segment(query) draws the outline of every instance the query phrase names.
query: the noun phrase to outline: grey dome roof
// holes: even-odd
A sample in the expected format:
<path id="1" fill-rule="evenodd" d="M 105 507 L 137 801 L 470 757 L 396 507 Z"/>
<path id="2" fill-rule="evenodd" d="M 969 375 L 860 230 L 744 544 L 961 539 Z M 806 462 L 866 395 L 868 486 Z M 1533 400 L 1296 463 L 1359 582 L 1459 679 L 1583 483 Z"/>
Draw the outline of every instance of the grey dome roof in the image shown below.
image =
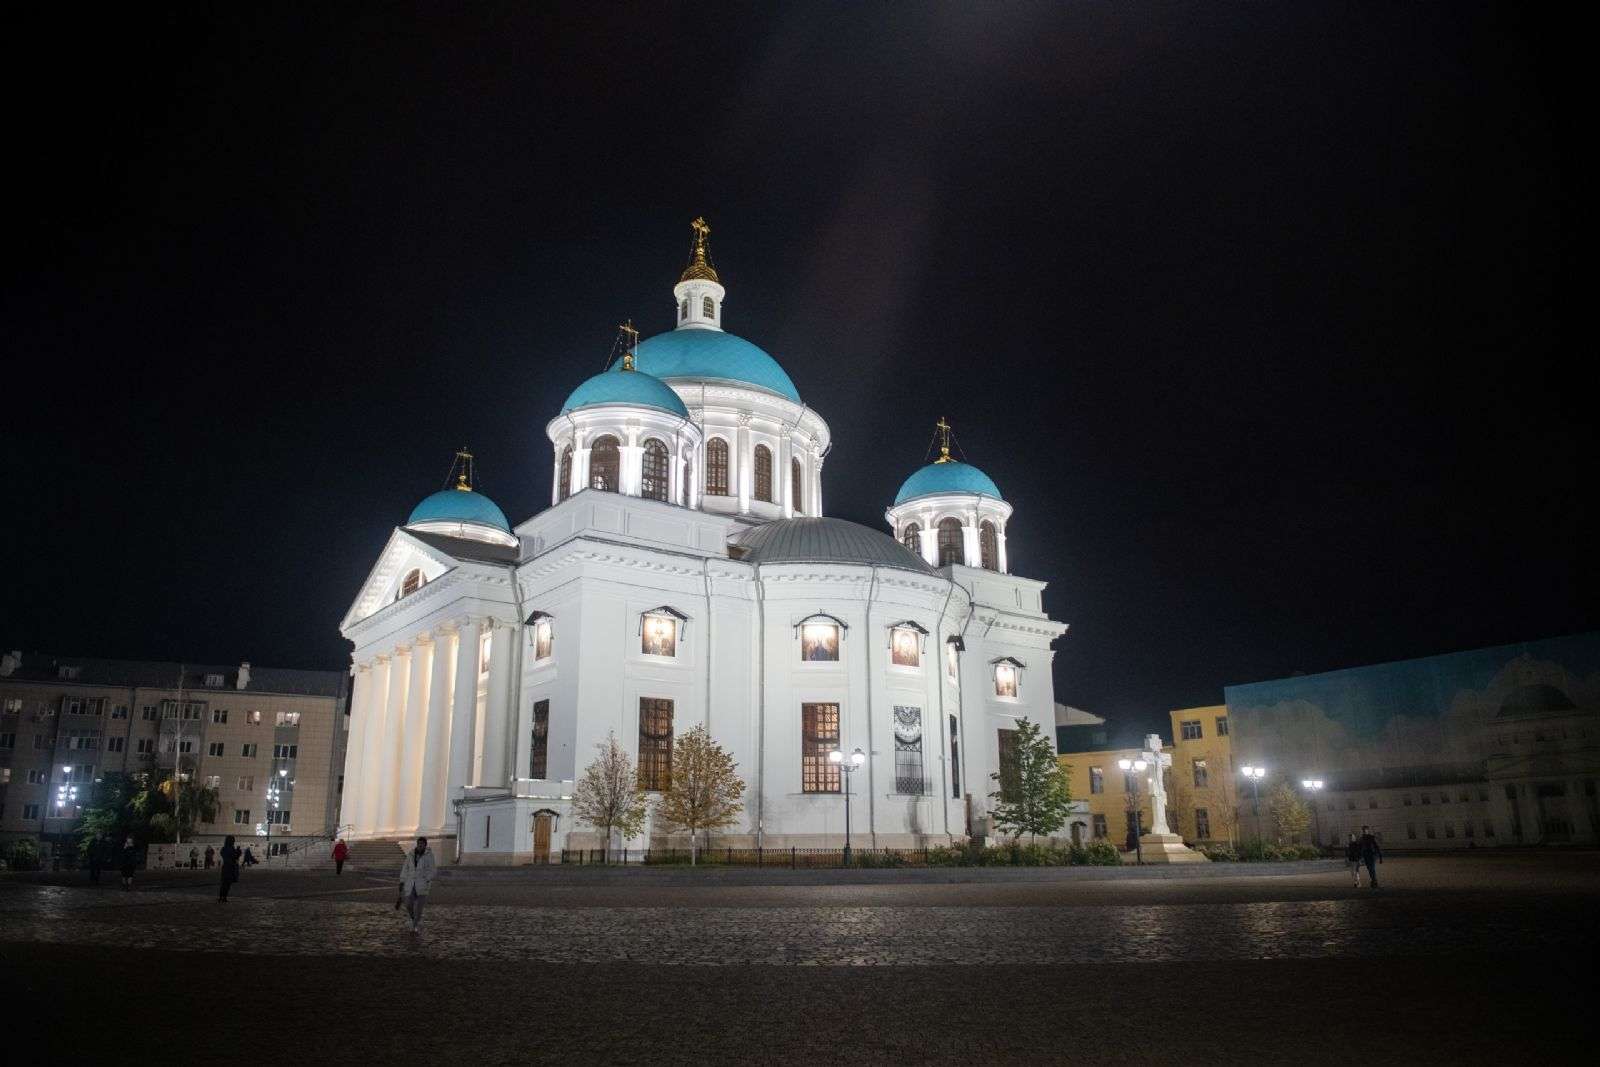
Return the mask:
<path id="1" fill-rule="evenodd" d="M 746 550 L 745 561 L 757 563 L 846 563 L 892 567 L 931 575 L 938 573 L 918 556 L 886 534 L 846 520 L 823 517 L 800 517 L 766 523 L 741 535 L 735 543 Z"/>

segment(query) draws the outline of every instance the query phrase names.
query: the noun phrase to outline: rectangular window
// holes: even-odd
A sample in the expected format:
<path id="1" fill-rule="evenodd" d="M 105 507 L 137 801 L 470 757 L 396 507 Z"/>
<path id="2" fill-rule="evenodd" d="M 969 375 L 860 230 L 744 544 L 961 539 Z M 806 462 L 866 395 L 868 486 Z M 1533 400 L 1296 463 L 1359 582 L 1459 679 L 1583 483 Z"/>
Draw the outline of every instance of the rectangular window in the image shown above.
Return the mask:
<path id="1" fill-rule="evenodd" d="M 1206 788 L 1208 784 L 1208 768 L 1206 759 L 1196 759 L 1192 761 L 1193 779 L 1195 788 Z"/>
<path id="2" fill-rule="evenodd" d="M 547 775 L 549 720 L 549 700 L 540 700 L 534 704 L 531 737 L 529 773 L 529 779 L 545 779 Z"/>
<path id="3" fill-rule="evenodd" d="M 802 705 L 802 791 L 808 793 L 837 793 L 841 791 L 841 768 L 828 759 L 829 753 L 839 748 L 840 736 L 840 707 L 834 703 L 807 703 Z"/>
<path id="4" fill-rule="evenodd" d="M 1183 740 L 1198 740 L 1202 738 L 1202 729 L 1200 721 L 1196 720 L 1185 721 L 1180 724 L 1181 732 L 1181 736 Z"/>
<path id="5" fill-rule="evenodd" d="M 290 846 L 288 842 L 273 841 L 269 843 L 268 856 L 284 856 L 289 854 Z"/>
<path id="6" fill-rule="evenodd" d="M 6 714 L 16 714 L 21 712 L 23 705 L 22 699 L 18 698 L 8 698 L 4 700 L 3 711 Z"/>
<path id="7" fill-rule="evenodd" d="M 1104 768 L 1091 766 L 1090 771 L 1090 793 L 1093 795 L 1103 794 L 1104 790 Z"/>
<path id="8" fill-rule="evenodd" d="M 291 824 L 291 810 L 269 810 L 267 814 L 267 820 L 269 824 L 274 825 L 287 826 Z"/>
<path id="9" fill-rule="evenodd" d="M 671 770 L 674 702 L 668 699 L 641 697 L 639 703 L 639 743 L 638 788 L 643 791 L 665 792 L 671 786 Z"/>
<path id="10" fill-rule="evenodd" d="M 208 687 L 216 688 L 221 687 L 224 683 L 224 675 L 213 673 L 205 676 L 204 684 Z"/>
<path id="11" fill-rule="evenodd" d="M 33 747 L 37 750 L 49 747 L 53 747 L 51 740 L 47 735 L 41 734 L 35 734 L 33 737 Z"/>
<path id="12" fill-rule="evenodd" d="M 1092 834 L 1095 839 L 1105 839 L 1108 835 L 1107 817 L 1103 814 L 1093 814 L 1091 818 L 1092 820 Z"/>
<path id="13" fill-rule="evenodd" d="M 246 712 L 246 723 L 252 725 L 260 724 L 262 713 L 258 710 Z"/>
<path id="14" fill-rule="evenodd" d="M 675 657 L 678 632 L 677 619 L 670 615 L 655 613 L 645 613 L 641 620 L 641 652 L 646 655 L 665 657 Z"/>
<path id="15" fill-rule="evenodd" d="M 242 776 L 238 779 L 237 790 L 244 792 L 253 791 L 254 785 L 254 775 L 250 776 Z"/>
<path id="16" fill-rule="evenodd" d="M 297 758 L 297 744 L 275 744 L 273 747 L 273 759 L 293 759 Z"/>
<path id="17" fill-rule="evenodd" d="M 1207 808 L 1195 808 L 1196 839 L 1205 840 L 1210 838 L 1209 816 Z"/>
<path id="18" fill-rule="evenodd" d="M 158 717 L 158 710 L 156 706 L 152 705 L 144 705 L 141 709 L 141 716 L 144 721 L 155 721 Z"/>
<path id="19" fill-rule="evenodd" d="M 40 806 L 37 804 L 26 804 L 23 808 L 23 818 L 26 820 L 34 820 L 39 818 L 40 812 Z"/>
<path id="20" fill-rule="evenodd" d="M 136 741 L 136 752 L 140 754 L 150 754 L 155 752 L 155 738 L 143 738 Z"/>
<path id="21" fill-rule="evenodd" d="M 276 716 L 276 726 L 298 726 L 300 722 L 301 712 L 278 712 Z"/>
<path id="22" fill-rule="evenodd" d="M 922 712 L 920 707 L 908 706 L 894 706 L 895 790 L 897 794 L 919 796 L 925 794 L 926 784 L 924 776 L 922 734 Z"/>
<path id="23" fill-rule="evenodd" d="M 225 746 L 223 742 L 212 742 L 208 744 L 208 756 L 219 757 L 224 756 L 224 750 Z"/>
<path id="24" fill-rule="evenodd" d="M 999 791 L 1002 802 L 1015 802 L 1018 798 L 1020 790 L 1019 775 L 1019 755 L 1017 747 L 1017 729 L 997 729 L 999 781 Z"/>
<path id="25" fill-rule="evenodd" d="M 0 749 L 15 749 L 16 734 L 13 732 L 0 733 Z"/>
<path id="26" fill-rule="evenodd" d="M 221 784 L 221 777 L 218 775 L 209 775 L 204 780 L 204 784 L 206 788 L 215 789 L 219 789 Z"/>
<path id="27" fill-rule="evenodd" d="M 125 751 L 125 743 L 126 739 L 122 737 L 115 737 L 107 739 L 107 752 L 121 752 Z"/>
<path id="28" fill-rule="evenodd" d="M 1407 835 L 1408 839 L 1414 840 L 1417 837 L 1415 824 L 1408 822 L 1406 826 Z"/>
<path id="29" fill-rule="evenodd" d="M 27 772 L 27 780 L 28 784 L 44 784 L 47 780 L 45 771 L 30 768 Z"/>
<path id="30" fill-rule="evenodd" d="M 190 754 L 194 752 L 195 748 L 195 743 L 193 740 L 185 739 L 179 742 L 178 747 L 179 752 L 185 754 Z"/>
<path id="31" fill-rule="evenodd" d="M 235 809 L 233 821 L 235 825 L 245 825 L 250 823 L 251 819 L 251 813 L 249 809 Z"/>
<path id="32" fill-rule="evenodd" d="M 217 708 L 212 710 L 212 721 L 216 724 L 226 724 L 228 720 L 228 709 Z"/>
<path id="33" fill-rule="evenodd" d="M 126 705 L 116 705 L 113 709 L 111 718 L 117 720 L 126 720 L 129 716 L 129 707 Z"/>
<path id="34" fill-rule="evenodd" d="M 839 628 L 831 622 L 806 622 L 800 627 L 801 649 L 801 658 L 803 662 L 831 662 L 839 660 Z"/>
<path id="35" fill-rule="evenodd" d="M 1228 717 L 1224 716 L 1215 717 L 1215 732 L 1218 737 L 1228 736 L 1229 732 Z"/>
<path id="36" fill-rule="evenodd" d="M 1016 668 L 1013 664 L 1002 662 L 995 665 L 995 672 L 994 676 L 996 696 L 1004 698 L 1016 698 L 1018 694 L 1018 681 Z"/>
<path id="37" fill-rule="evenodd" d="M 921 636 L 915 629 L 908 627 L 895 627 L 891 632 L 891 663 L 896 666 L 909 667 L 920 667 L 920 644 Z"/>
<path id="38" fill-rule="evenodd" d="M 948 719 L 952 792 L 952 799 L 959 799 L 961 794 L 958 730 L 958 721 L 956 715 L 950 715 Z"/>
<path id="39" fill-rule="evenodd" d="M 257 743 L 246 743 L 241 745 L 241 757 L 246 758 L 255 758 L 257 755 Z"/>

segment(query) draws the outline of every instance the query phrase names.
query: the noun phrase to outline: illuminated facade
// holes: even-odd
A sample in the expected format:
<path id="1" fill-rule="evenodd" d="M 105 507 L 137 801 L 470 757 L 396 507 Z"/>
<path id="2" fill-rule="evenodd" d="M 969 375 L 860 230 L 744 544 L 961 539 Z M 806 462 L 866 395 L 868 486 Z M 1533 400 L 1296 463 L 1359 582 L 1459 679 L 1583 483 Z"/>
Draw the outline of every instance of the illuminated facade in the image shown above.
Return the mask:
<path id="1" fill-rule="evenodd" d="M 852 840 L 859 847 L 916 846 L 987 832 L 987 796 L 1015 720 L 1053 721 L 1052 644 L 1066 629 L 1043 612 L 1043 582 L 1009 574 L 1003 530 L 1012 510 L 985 475 L 976 497 L 949 479 L 976 469 L 949 459 L 913 473 L 888 514 L 894 536 L 822 514 L 822 468 L 832 437 L 772 356 L 723 329 L 726 292 L 709 260 L 708 229 L 697 219 L 689 263 L 673 290 L 674 330 L 641 341 L 626 327 L 612 368 L 581 383 L 545 429 L 552 446 L 550 507 L 513 527 L 473 485 L 466 454 L 454 486 L 430 497 L 393 533 L 341 627 L 355 647 L 353 715 L 343 818 L 361 839 L 452 834 L 466 863 L 544 862 L 566 848 L 598 848 L 598 834 L 571 816 L 572 784 L 610 733 L 633 754 L 646 792 L 662 782 L 674 737 L 700 724 L 735 757 L 747 786 L 744 817 L 714 842 L 734 846 L 839 847 L 844 831 L 843 777 L 853 787 Z M 900 516 L 931 516 L 934 537 L 907 549 Z M 867 754 L 862 771 L 845 777 L 826 755 L 835 748 Z M 969 529 L 946 533 L 941 559 L 938 521 L 955 516 Z M 653 823 L 628 848 L 665 840 Z"/>

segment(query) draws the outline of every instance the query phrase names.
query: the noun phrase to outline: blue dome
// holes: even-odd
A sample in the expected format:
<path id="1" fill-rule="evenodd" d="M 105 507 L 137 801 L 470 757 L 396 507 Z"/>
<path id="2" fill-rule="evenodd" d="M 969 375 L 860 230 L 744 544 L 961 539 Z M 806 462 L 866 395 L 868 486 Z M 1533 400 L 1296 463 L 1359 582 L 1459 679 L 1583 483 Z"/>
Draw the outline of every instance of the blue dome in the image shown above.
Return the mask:
<path id="1" fill-rule="evenodd" d="M 979 494 L 1003 501 L 996 484 L 979 469 L 968 464 L 953 460 L 948 462 L 928 464 L 914 473 L 904 482 L 895 499 L 896 505 L 917 497 L 945 493 Z"/>
<path id="2" fill-rule="evenodd" d="M 800 397 L 794 383 L 774 359 L 759 347 L 735 335 L 713 329 L 680 329 L 654 336 L 640 343 L 635 350 L 636 363 L 640 370 L 661 379 L 696 379 L 721 380 L 755 386 L 799 403 Z"/>
<path id="3" fill-rule="evenodd" d="M 581 384 L 570 394 L 562 409 L 562 413 L 584 407 L 607 404 L 625 404 L 663 409 L 683 418 L 688 418 L 688 411 L 681 399 L 672 389 L 650 373 L 613 369 L 592 377 Z"/>
<path id="4" fill-rule="evenodd" d="M 510 534 L 510 525 L 501 509 L 488 498 L 474 491 L 452 488 L 432 494 L 419 503 L 410 515 L 407 525 L 433 521 L 450 522 L 471 522 L 490 526 Z"/>

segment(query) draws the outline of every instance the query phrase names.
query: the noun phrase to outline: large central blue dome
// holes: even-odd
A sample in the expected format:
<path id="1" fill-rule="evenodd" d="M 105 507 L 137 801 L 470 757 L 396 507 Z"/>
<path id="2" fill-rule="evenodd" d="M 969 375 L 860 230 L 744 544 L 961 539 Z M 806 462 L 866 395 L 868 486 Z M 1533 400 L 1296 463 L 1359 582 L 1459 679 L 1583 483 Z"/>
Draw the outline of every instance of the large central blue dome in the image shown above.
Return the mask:
<path id="1" fill-rule="evenodd" d="M 637 369 L 658 379 L 698 379 L 724 381 L 758 387 L 799 403 L 800 397 L 794 383 L 773 357 L 757 346 L 733 334 L 713 329 L 680 329 L 650 337 L 636 346 L 635 355 Z"/>

